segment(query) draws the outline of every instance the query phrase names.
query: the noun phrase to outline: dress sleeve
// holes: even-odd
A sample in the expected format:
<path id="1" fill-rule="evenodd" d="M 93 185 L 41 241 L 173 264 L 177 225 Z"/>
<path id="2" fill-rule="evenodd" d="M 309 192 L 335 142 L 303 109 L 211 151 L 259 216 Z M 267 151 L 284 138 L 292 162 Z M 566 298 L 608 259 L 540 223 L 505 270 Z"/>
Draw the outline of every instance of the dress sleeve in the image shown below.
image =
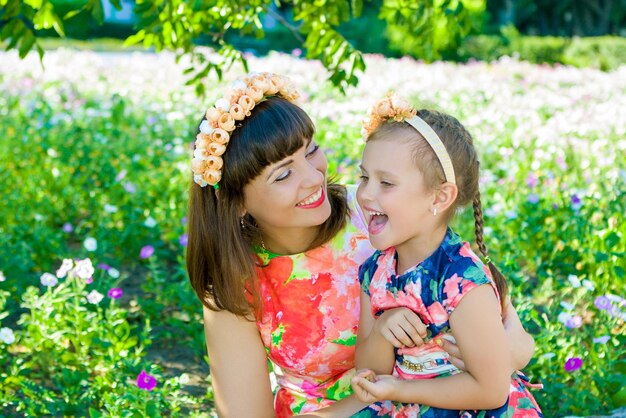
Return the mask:
<path id="1" fill-rule="evenodd" d="M 379 254 L 378 250 L 362 264 L 360 265 L 359 270 L 358 276 L 360 285 L 362 290 L 370 297 L 370 288 L 371 280 L 377 268 L 377 259 Z"/>
<path id="2" fill-rule="evenodd" d="M 356 198 L 356 194 L 358 186 L 356 185 L 346 185 L 348 206 L 350 211 L 350 216 L 352 224 L 362 233 L 367 234 L 367 226 L 364 215 L 360 207 Z"/>
<path id="3" fill-rule="evenodd" d="M 464 243 L 459 254 L 452 259 L 445 270 L 441 287 L 441 298 L 444 307 L 449 315 L 454 311 L 464 296 L 472 290 L 481 285 L 486 284 L 491 285 L 499 302 L 500 300 L 496 287 L 489 270 L 471 250 L 468 243 Z"/>

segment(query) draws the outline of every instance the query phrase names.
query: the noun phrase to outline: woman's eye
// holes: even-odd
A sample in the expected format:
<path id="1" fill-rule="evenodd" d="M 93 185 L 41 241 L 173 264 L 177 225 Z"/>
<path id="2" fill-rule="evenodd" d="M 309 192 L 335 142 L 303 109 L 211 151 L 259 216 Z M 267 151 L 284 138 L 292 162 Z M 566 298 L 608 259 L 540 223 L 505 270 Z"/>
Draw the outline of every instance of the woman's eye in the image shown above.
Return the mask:
<path id="1" fill-rule="evenodd" d="M 368 181 L 368 177 L 364 175 L 361 175 L 360 177 L 360 181 L 362 182 L 366 182 Z"/>
<path id="2" fill-rule="evenodd" d="M 291 174 L 291 170 L 288 170 L 284 172 L 274 180 L 277 181 L 277 182 L 286 180 L 290 175 Z"/>
<path id="3" fill-rule="evenodd" d="M 313 144 L 312 148 L 308 151 L 306 155 L 307 157 L 312 155 L 319 149 L 319 145 L 315 144 Z"/>
<path id="4" fill-rule="evenodd" d="M 387 181 L 381 181 L 381 184 L 385 187 L 392 187 L 393 185 L 394 184 Z"/>

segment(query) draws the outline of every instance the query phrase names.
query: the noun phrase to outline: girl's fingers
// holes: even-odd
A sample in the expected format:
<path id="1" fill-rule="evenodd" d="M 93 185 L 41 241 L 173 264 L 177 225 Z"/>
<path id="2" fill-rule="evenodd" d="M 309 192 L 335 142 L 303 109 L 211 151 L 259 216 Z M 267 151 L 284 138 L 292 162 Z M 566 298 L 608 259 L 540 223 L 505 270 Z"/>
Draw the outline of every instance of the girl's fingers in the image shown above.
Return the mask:
<path id="1" fill-rule="evenodd" d="M 402 348 L 403 344 L 399 341 L 390 329 L 384 329 L 382 333 L 383 337 L 396 348 Z"/>
<path id="2" fill-rule="evenodd" d="M 403 347 L 413 347 L 414 343 L 411 337 L 410 336 L 401 324 L 398 324 L 391 330 L 397 339 L 401 342 Z"/>
<path id="3" fill-rule="evenodd" d="M 427 338 L 427 328 L 417 314 L 411 311 L 406 312 L 404 316 L 407 322 L 409 322 L 416 331 L 419 337 L 421 342 L 423 343 L 423 339 Z M 417 345 L 417 341 L 416 342 Z"/>

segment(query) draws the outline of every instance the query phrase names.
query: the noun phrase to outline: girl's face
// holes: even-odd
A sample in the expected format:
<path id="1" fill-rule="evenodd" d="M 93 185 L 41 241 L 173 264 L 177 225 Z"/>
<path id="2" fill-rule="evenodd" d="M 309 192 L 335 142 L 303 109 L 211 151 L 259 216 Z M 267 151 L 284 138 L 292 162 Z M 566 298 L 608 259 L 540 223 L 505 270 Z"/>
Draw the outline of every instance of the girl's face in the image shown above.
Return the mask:
<path id="1" fill-rule="evenodd" d="M 366 218 L 371 244 L 376 248 L 382 250 L 394 246 L 400 254 L 404 248 L 409 249 L 419 245 L 436 227 L 435 218 L 433 214 L 433 205 L 435 193 L 426 187 L 423 176 L 413 160 L 413 148 L 411 142 L 406 140 L 381 138 L 367 143 L 363 153 L 361 182 L 358 187 L 357 198 Z"/>
<path id="2" fill-rule="evenodd" d="M 303 142 L 303 146 L 291 156 L 268 166 L 253 180 L 244 187 L 244 203 L 245 209 L 255 220 L 261 229 L 270 234 L 282 229 L 288 228 L 293 229 L 313 227 L 319 226 L 329 218 L 331 213 L 331 206 L 326 192 L 327 162 L 326 157 L 313 140 L 309 139 Z"/>

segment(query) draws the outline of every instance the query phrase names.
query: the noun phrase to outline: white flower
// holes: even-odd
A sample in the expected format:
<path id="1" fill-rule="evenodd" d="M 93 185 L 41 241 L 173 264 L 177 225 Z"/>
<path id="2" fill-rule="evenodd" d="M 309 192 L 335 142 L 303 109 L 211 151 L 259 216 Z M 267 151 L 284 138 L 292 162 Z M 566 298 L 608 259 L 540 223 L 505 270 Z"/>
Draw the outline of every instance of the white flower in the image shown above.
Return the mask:
<path id="1" fill-rule="evenodd" d="M 220 99 L 215 102 L 215 107 L 225 112 L 227 112 L 230 110 L 230 106 L 231 106 L 229 101 L 223 98 Z"/>
<path id="2" fill-rule="evenodd" d="M 87 296 L 87 299 L 89 303 L 93 304 L 97 304 L 101 302 L 104 296 L 96 290 L 92 290 Z"/>
<path id="3" fill-rule="evenodd" d="M 46 272 L 46 273 L 42 274 L 40 278 L 41 284 L 45 286 L 50 287 L 57 285 L 58 281 L 56 276 Z"/>
<path id="4" fill-rule="evenodd" d="M 572 317 L 572 315 L 566 312 L 561 312 L 558 316 L 558 321 L 564 324 L 568 323 L 568 322 Z"/>
<path id="5" fill-rule="evenodd" d="M 155 219 L 151 217 L 149 217 L 145 220 L 144 224 L 146 227 L 151 228 L 152 228 L 157 225 L 157 223 Z"/>
<path id="6" fill-rule="evenodd" d="M 64 259 L 59 269 L 57 270 L 56 275 L 59 278 L 64 278 L 71 269 L 72 269 L 73 265 L 73 261 L 70 259 Z"/>
<path id="7" fill-rule="evenodd" d="M 202 121 L 200 125 L 200 132 L 204 134 L 209 135 L 214 131 L 213 127 L 209 124 L 207 120 L 206 119 Z"/>
<path id="8" fill-rule="evenodd" d="M 91 278 L 95 270 L 90 259 L 86 257 L 86 259 L 78 261 L 76 264 L 74 271 L 77 276 L 85 280 Z"/>
<path id="9" fill-rule="evenodd" d="M 576 307 L 572 304 L 564 301 L 561 301 L 560 304 L 562 307 L 568 310 L 572 310 Z"/>
<path id="10" fill-rule="evenodd" d="M 1 341 L 8 345 L 8 344 L 12 344 L 15 340 L 15 336 L 13 332 L 10 328 L 4 327 L 0 329 L 0 341 Z"/>
<path id="11" fill-rule="evenodd" d="M 577 276 L 575 275 L 570 274 L 567 279 L 574 288 L 578 288 L 581 286 L 581 282 Z"/>
<path id="12" fill-rule="evenodd" d="M 202 187 L 205 187 L 208 183 L 205 181 L 204 180 L 201 175 L 195 174 L 194 175 L 194 182 L 198 184 Z"/>
<path id="13" fill-rule="evenodd" d="M 586 279 L 582 281 L 582 285 L 587 289 L 591 291 L 593 291 L 595 288 L 595 284 L 589 280 L 586 280 Z"/>
<path id="14" fill-rule="evenodd" d="M 241 80 L 235 80 L 235 81 L 231 83 L 231 88 L 234 90 L 245 90 L 247 86 L 246 83 Z"/>
<path id="15" fill-rule="evenodd" d="M 6 278 L 3 272 L 1 270 L 0 273 L 0 282 L 4 282 L 6 279 Z"/>
<path id="16" fill-rule="evenodd" d="M 97 248 L 97 242 L 95 238 L 89 237 L 85 239 L 83 244 L 85 249 L 88 251 L 92 252 L 96 250 Z"/>
<path id="17" fill-rule="evenodd" d="M 116 279 L 119 278 L 120 274 L 119 270 L 116 269 L 111 267 L 108 271 L 108 275 L 111 277 Z"/>
<path id="18" fill-rule="evenodd" d="M 550 353 L 546 353 L 540 356 L 540 358 L 545 359 L 550 359 L 556 356 L 556 354 L 552 352 L 548 352 Z"/>
<path id="19" fill-rule="evenodd" d="M 118 207 L 113 205 L 107 204 L 105 204 L 104 207 L 105 212 L 110 213 L 115 213 L 118 211 Z"/>

